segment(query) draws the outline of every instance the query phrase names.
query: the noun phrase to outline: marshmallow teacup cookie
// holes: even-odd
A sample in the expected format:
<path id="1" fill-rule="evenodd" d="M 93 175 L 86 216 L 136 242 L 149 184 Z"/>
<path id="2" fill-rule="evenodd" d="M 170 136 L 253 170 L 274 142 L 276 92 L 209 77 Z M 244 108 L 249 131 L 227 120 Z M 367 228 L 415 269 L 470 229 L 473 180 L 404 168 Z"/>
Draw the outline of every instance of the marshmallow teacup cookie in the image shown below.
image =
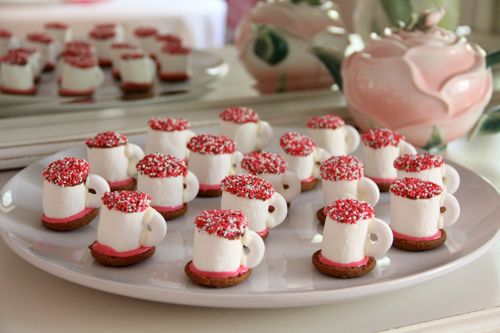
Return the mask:
<path id="1" fill-rule="evenodd" d="M 145 51 L 149 55 L 154 58 L 157 46 L 156 37 L 158 35 L 158 31 L 155 27 L 145 26 L 141 26 L 134 29 L 134 36 L 138 43 L 141 49 Z"/>
<path id="2" fill-rule="evenodd" d="M 89 165 L 85 160 L 72 157 L 67 157 L 51 163 L 43 170 L 43 198 L 42 202 L 43 210 L 43 214 L 41 220 L 44 226 L 52 230 L 59 231 L 68 231 L 77 229 L 90 223 L 98 215 L 98 209 L 101 205 L 101 198 L 109 189 L 107 182 L 101 177 L 93 174 L 89 174 Z M 88 192 L 91 188 L 95 193 Z"/>
<path id="3" fill-rule="evenodd" d="M 99 66 L 104 67 L 108 67 L 112 65 L 112 45 L 113 43 L 121 41 L 121 39 L 119 39 L 115 29 L 109 28 L 102 28 L 96 27 L 90 31 L 88 36 L 90 40 L 95 47 L 97 54 L 98 58 Z"/>
<path id="4" fill-rule="evenodd" d="M 221 181 L 228 175 L 234 172 L 235 156 L 236 149 L 234 141 L 224 136 L 220 136 L 208 134 L 202 134 L 191 137 L 187 145 L 189 150 L 188 161 L 188 168 L 197 176 L 199 183 L 199 191 L 198 196 L 205 197 L 214 197 L 222 195 L 222 191 L 220 185 Z"/>
<path id="5" fill-rule="evenodd" d="M 160 70 L 159 71 L 159 76 L 161 80 L 169 82 L 179 82 L 188 80 L 191 74 L 191 49 L 188 48 L 176 43 L 166 43 L 156 55 Z"/>
<path id="6" fill-rule="evenodd" d="M 296 132 L 285 132 L 280 139 L 280 146 L 283 152 L 283 155 L 291 171 L 297 174 L 297 175 L 301 181 L 302 192 L 314 189 L 319 182 L 319 165 L 330 156 L 326 151 L 321 148 L 317 147 L 315 142 L 307 136 Z"/>
<path id="7" fill-rule="evenodd" d="M 273 136 L 273 131 L 271 125 L 265 121 L 261 121 L 257 113 L 253 109 L 242 107 L 232 107 L 226 109 L 219 115 L 220 119 L 220 128 L 221 134 L 226 136 L 235 141 L 238 151 L 244 154 L 260 150 L 269 144 Z"/>
<path id="8" fill-rule="evenodd" d="M 35 32 L 27 34 L 26 38 L 28 46 L 35 48 L 40 52 L 41 58 L 41 65 L 43 71 L 50 71 L 54 70 L 56 61 L 56 45 L 53 37 L 47 33 L 43 32 Z"/>
<path id="9" fill-rule="evenodd" d="M 0 28 L 0 57 L 6 55 L 10 49 L 15 47 L 19 44 L 17 39 L 11 31 L 6 29 Z"/>
<path id="10" fill-rule="evenodd" d="M 118 80 L 121 79 L 120 60 L 123 54 L 127 53 L 141 51 L 138 47 L 129 43 L 123 42 L 116 42 L 111 45 L 111 51 L 112 71 L 113 77 Z"/>
<path id="11" fill-rule="evenodd" d="M 322 181 L 322 188 L 324 201 L 324 205 L 327 206 L 337 200 L 342 199 L 356 199 L 367 202 L 373 206 L 377 204 L 380 194 L 377 185 L 370 179 L 363 176 L 363 165 L 355 156 L 342 155 L 344 156 L 333 156 L 322 163 L 320 169 L 320 174 Z M 317 211 L 317 216 L 321 223 L 325 224 L 326 214 L 323 212 L 324 206 Z"/>
<path id="12" fill-rule="evenodd" d="M 16 53 L 10 52 L 0 58 L 0 79 L 1 83 L 0 87 L 0 91 L 5 94 L 24 95 L 33 95 L 37 93 L 37 88 L 34 82 L 33 68 L 29 61 L 28 55 L 24 53 Z"/>
<path id="13" fill-rule="evenodd" d="M 391 221 L 390 225 L 394 236 L 394 242 L 393 246 L 400 249 L 410 251 L 424 251 L 433 249 L 442 245 L 446 240 L 447 236 L 444 228 L 452 225 L 457 221 L 460 214 L 460 207 L 457 199 L 448 192 L 444 191 L 442 187 L 435 183 L 415 178 L 405 178 L 396 180 L 390 189 L 390 215 Z"/>
<path id="14" fill-rule="evenodd" d="M 275 192 L 271 183 L 265 180 L 252 175 L 232 175 L 225 177 L 221 184 L 222 192 L 221 209 L 237 209 L 242 211 L 247 218 L 250 229 L 254 231 L 265 240 L 269 234 L 269 229 L 277 226 L 283 222 L 287 214 L 287 205 L 285 200 L 279 193 Z"/>
<path id="15" fill-rule="evenodd" d="M 136 182 L 134 177 L 136 174 L 136 163 L 143 158 L 144 154 L 141 148 L 135 144 L 129 143 L 127 137 L 113 131 L 99 133 L 94 137 L 86 140 L 87 150 L 87 154 L 91 172 L 102 176 L 110 185 L 111 191 L 122 190 L 131 190 L 135 188 Z"/>
<path id="16" fill-rule="evenodd" d="M 97 233 L 97 240 L 89 246 L 92 255 L 98 263 L 108 266 L 126 266 L 138 263 L 152 256 L 155 252 L 155 248 L 165 237 L 167 230 L 167 225 L 162 216 L 150 206 L 151 197 L 144 193 L 136 191 L 116 191 L 114 192 L 106 192 L 102 198 L 103 206 L 101 211 Z"/>
<path id="17" fill-rule="evenodd" d="M 147 55 L 141 51 L 134 52 L 127 52 L 121 55 L 119 62 L 122 83 L 120 87 L 125 94 L 136 93 L 144 93 L 151 92 L 154 86 L 154 82 L 156 75 L 156 63 Z"/>
<path id="18" fill-rule="evenodd" d="M 187 147 L 187 143 L 195 134 L 191 129 L 191 125 L 187 120 L 180 118 L 170 118 L 151 118 L 148 122 L 149 127 L 146 138 L 146 153 L 155 153 L 157 152 L 172 155 L 182 160 L 186 160 L 189 151 Z"/>
<path id="19" fill-rule="evenodd" d="M 362 160 L 364 164 L 364 172 L 366 176 L 374 181 L 378 186 L 381 192 L 388 192 L 390 185 L 397 179 L 397 172 L 393 165 L 395 159 L 404 154 L 417 154 L 416 149 L 410 144 L 406 142 L 403 136 L 389 129 L 379 128 L 371 129 L 361 135 L 361 150 Z"/>
<path id="20" fill-rule="evenodd" d="M 350 125 L 346 125 L 343 119 L 332 114 L 329 114 L 321 116 L 315 116 L 308 119 L 306 124 L 309 136 L 313 139 L 318 146 L 324 149 L 333 156 L 347 155 L 356 150 L 360 142 L 360 136 L 356 129 Z"/>
<path id="21" fill-rule="evenodd" d="M 62 59 L 59 93 L 60 96 L 92 96 L 96 90 L 104 81 L 104 74 L 98 65 L 96 58 L 88 54 L 87 55 L 73 56 L 67 56 Z"/>
<path id="22" fill-rule="evenodd" d="M 207 287 L 218 288 L 232 287 L 244 281 L 250 276 L 252 269 L 262 261 L 265 250 L 264 242 L 257 234 L 249 229 L 245 215 L 240 210 L 207 210 L 196 216 L 193 247 L 193 259 L 185 265 L 185 274 L 196 284 Z"/>
<path id="23" fill-rule="evenodd" d="M 237 153 L 235 158 L 236 162 L 236 174 L 248 174 L 253 175 L 268 181 L 271 183 L 275 191 L 281 194 L 287 202 L 287 205 L 290 206 L 291 201 L 297 197 L 301 192 L 301 184 L 300 180 L 296 174 L 288 170 L 288 166 L 284 158 L 279 154 L 267 152 L 253 152 L 244 155 Z"/>
<path id="24" fill-rule="evenodd" d="M 374 208 L 368 203 L 354 199 L 342 199 L 334 202 L 325 208 L 326 218 L 321 249 L 314 253 L 312 260 L 314 266 L 323 274 L 342 279 L 359 277 L 368 273 L 376 267 L 376 258 L 385 254 L 391 246 L 393 238 L 391 230 L 385 222 L 375 217 Z"/>
<path id="25" fill-rule="evenodd" d="M 153 153 L 145 156 L 136 166 L 138 174 L 137 179 L 137 189 L 148 194 L 152 197 L 151 205 L 157 211 L 167 220 L 171 220 L 184 215 L 188 208 L 187 203 L 193 200 L 198 193 L 199 185 L 197 178 L 192 172 L 188 171 L 186 162 L 171 155 L 167 155 L 159 153 Z"/>
<path id="26" fill-rule="evenodd" d="M 72 39 L 72 31 L 66 23 L 53 21 L 54 22 L 47 22 L 44 26 L 45 31 L 55 40 L 57 54 L 61 51 L 65 43 Z"/>
<path id="27" fill-rule="evenodd" d="M 395 160 L 393 165 L 397 172 L 397 178 L 400 179 L 408 177 L 411 178 L 418 178 L 424 180 L 433 182 L 445 188 L 451 194 L 455 193 L 459 186 L 460 182 L 460 177 L 457 170 L 450 165 L 444 163 L 444 159 L 441 155 L 426 153 L 421 154 L 406 154 L 402 155 Z"/>
<path id="28" fill-rule="evenodd" d="M 19 55 L 25 55 L 28 59 L 28 63 L 30 64 L 35 82 L 38 82 L 43 68 L 42 57 L 40 51 L 33 47 L 16 47 L 8 51 L 8 55 L 12 54 Z"/>

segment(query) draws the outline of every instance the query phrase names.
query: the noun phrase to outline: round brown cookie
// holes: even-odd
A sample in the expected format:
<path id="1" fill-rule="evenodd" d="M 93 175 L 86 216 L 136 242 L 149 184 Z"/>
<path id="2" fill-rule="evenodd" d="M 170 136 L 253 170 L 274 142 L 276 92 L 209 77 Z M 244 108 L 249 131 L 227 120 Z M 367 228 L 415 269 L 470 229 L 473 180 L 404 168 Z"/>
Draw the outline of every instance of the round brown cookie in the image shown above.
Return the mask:
<path id="1" fill-rule="evenodd" d="M 380 192 L 389 192 L 389 190 L 393 182 L 385 182 L 381 183 L 376 183 L 376 184 L 378 187 Z"/>
<path id="2" fill-rule="evenodd" d="M 440 229 L 441 233 L 441 237 L 437 239 L 428 241 L 418 241 L 402 239 L 398 238 L 394 236 L 393 239 L 393 247 L 403 250 L 408 251 L 425 251 L 434 249 L 439 247 L 446 241 L 447 237 L 446 231 L 444 229 Z"/>
<path id="3" fill-rule="evenodd" d="M 221 189 L 217 189 L 203 190 L 200 189 L 197 196 L 200 197 L 218 197 L 222 195 L 222 191 Z"/>
<path id="4" fill-rule="evenodd" d="M 338 267 L 327 265 L 323 263 L 319 260 L 319 256 L 322 250 L 318 250 L 313 254 L 312 258 L 312 262 L 316 269 L 322 273 L 329 276 L 342 279 L 346 279 L 359 277 L 365 275 L 373 270 L 376 265 L 376 259 L 373 257 L 369 257 L 367 264 L 362 266 L 356 267 Z"/>
<path id="5" fill-rule="evenodd" d="M 133 181 L 123 185 L 111 186 L 110 184 L 110 191 L 116 191 L 127 190 L 131 191 L 135 190 L 137 181 L 133 177 Z"/>
<path id="6" fill-rule="evenodd" d="M 44 221 L 42 216 L 41 221 L 45 227 L 51 230 L 56 231 L 70 231 L 78 229 L 89 224 L 95 219 L 98 214 L 99 210 L 98 208 L 94 208 L 86 215 L 77 219 L 68 222 L 60 223 L 52 223 Z"/>
<path id="7" fill-rule="evenodd" d="M 326 220 L 326 214 L 325 216 L 323 209 L 324 211 L 324 207 L 321 208 L 317 211 L 316 216 L 319 221 L 322 225 L 324 225 Z"/>
<path id="8" fill-rule="evenodd" d="M 287 202 L 287 208 L 289 209 L 291 205 L 291 203 L 289 202 Z"/>
<path id="9" fill-rule="evenodd" d="M 315 179 L 309 182 L 301 182 L 301 192 L 303 192 L 308 191 L 313 189 L 318 185 L 319 181 L 319 179 Z"/>
<path id="10" fill-rule="evenodd" d="M 53 64 L 46 64 L 43 69 L 44 74 L 45 73 L 54 71 L 55 67 L 55 65 Z"/>
<path id="11" fill-rule="evenodd" d="M 183 215 L 187 212 L 188 206 L 185 202 L 182 207 L 174 211 L 164 212 L 158 211 L 164 218 L 167 221 L 175 219 Z"/>
<path id="12" fill-rule="evenodd" d="M 93 249 L 93 243 L 89 247 L 92 255 L 97 262 L 105 266 L 110 266 L 117 267 L 128 266 L 136 264 L 147 259 L 152 256 L 155 252 L 155 247 L 152 247 L 147 251 L 137 255 L 126 257 L 120 257 L 105 255 Z"/>
<path id="13" fill-rule="evenodd" d="M 192 262 L 193 261 L 189 261 L 185 267 L 185 272 L 187 276 L 191 279 L 191 281 L 198 285 L 207 287 L 216 288 L 222 288 L 231 287 L 239 284 L 247 279 L 251 275 L 252 269 L 250 268 L 245 272 L 238 275 L 234 277 L 222 278 L 212 278 L 200 276 L 195 273 L 190 269 Z"/>
<path id="14" fill-rule="evenodd" d="M 152 84 L 121 84 L 120 89 L 121 87 L 122 93 L 123 93 L 127 95 L 141 94 L 151 92 L 153 89 L 154 85 Z"/>

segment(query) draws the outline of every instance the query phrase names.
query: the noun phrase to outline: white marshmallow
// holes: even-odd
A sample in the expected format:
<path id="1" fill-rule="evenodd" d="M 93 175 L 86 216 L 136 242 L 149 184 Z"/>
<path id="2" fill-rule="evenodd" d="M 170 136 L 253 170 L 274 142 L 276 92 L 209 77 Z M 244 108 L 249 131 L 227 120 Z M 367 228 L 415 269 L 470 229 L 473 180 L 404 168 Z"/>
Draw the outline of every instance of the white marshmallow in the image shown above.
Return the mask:
<path id="1" fill-rule="evenodd" d="M 55 65 L 56 59 L 56 47 L 54 43 L 38 43 L 40 42 L 27 41 L 27 45 L 36 49 L 40 52 L 40 59 L 41 67 L 42 71 L 46 64 L 47 65 Z"/>
<path id="2" fill-rule="evenodd" d="M 362 159 L 364 166 L 364 174 L 370 178 L 391 179 L 396 179 L 397 173 L 393 165 L 395 159 L 401 155 L 406 154 L 415 154 L 417 153 L 414 147 L 405 141 L 401 140 L 397 148 L 396 146 L 390 145 L 376 149 L 370 147 L 362 144 Z"/>
<path id="3" fill-rule="evenodd" d="M 115 210 L 110 210 L 104 205 L 101 210 L 97 235 L 98 242 L 114 249 L 115 251 L 122 252 L 134 250 L 143 246 L 154 246 L 160 243 L 165 237 L 167 230 L 167 226 L 162 216 L 152 208 L 149 208 L 145 211 L 141 212 L 127 213 Z"/>
<path id="4" fill-rule="evenodd" d="M 308 134 L 315 142 L 318 146 L 324 149 L 333 156 L 337 156 L 350 154 L 359 146 L 360 140 L 359 133 L 351 126 L 346 125 L 333 129 L 318 129 L 308 128 Z"/>
<path id="5" fill-rule="evenodd" d="M 177 207 L 193 200 L 198 193 L 199 185 L 197 180 L 193 173 L 189 172 L 187 176 L 168 177 L 160 178 L 159 177 L 151 178 L 145 175 L 139 174 L 137 180 L 137 190 L 149 194 L 152 198 L 152 206 L 171 207 Z M 185 189 L 183 184 L 187 185 Z"/>
<path id="6" fill-rule="evenodd" d="M 190 62 L 190 54 L 171 54 L 163 52 L 158 52 L 157 56 L 160 66 L 160 74 L 183 74 L 189 72 Z"/>
<path id="7" fill-rule="evenodd" d="M 108 39 L 92 39 L 92 42 L 96 49 L 96 51 L 97 55 L 100 60 L 112 60 L 112 49 L 111 45 L 119 40 L 116 38 L 110 38 Z"/>
<path id="8" fill-rule="evenodd" d="M 266 121 L 260 121 L 256 123 L 251 122 L 240 124 L 222 120 L 220 122 L 220 130 L 221 134 L 226 136 L 235 141 L 236 146 L 239 151 L 244 154 L 259 150 L 263 148 L 271 141 L 273 134 L 272 127 Z"/>
<path id="9" fill-rule="evenodd" d="M 154 55 L 157 51 L 157 48 L 156 35 L 151 35 L 153 36 L 137 37 L 136 35 L 136 38 L 141 49 L 142 49 L 150 55 Z"/>
<path id="10" fill-rule="evenodd" d="M 13 36 L 5 38 L 6 37 L 0 37 L 0 56 L 7 54 L 9 49 L 13 48 L 18 46 L 18 41 L 16 37 L 14 36 Z"/>
<path id="11" fill-rule="evenodd" d="M 195 134 L 192 130 L 184 130 L 168 132 L 156 130 L 149 128 L 147 133 L 146 142 L 146 153 L 149 154 L 158 152 L 160 153 L 172 155 L 182 160 L 186 159 L 189 151 L 186 146 L 189 141 Z"/>
<path id="12" fill-rule="evenodd" d="M 120 145 L 120 146 L 109 148 L 87 148 L 87 154 L 90 165 L 90 172 L 101 176 L 110 182 L 121 181 L 128 179 L 132 176 L 129 172 L 129 163 L 131 163 L 126 154 L 126 145 Z"/>
<path id="13" fill-rule="evenodd" d="M 85 92 L 94 90 L 100 86 L 104 80 L 104 75 L 101 69 L 97 66 L 92 67 L 88 68 L 80 68 L 66 63 L 62 66 L 61 85 L 61 89 L 66 90 L 77 92 Z"/>
<path id="14" fill-rule="evenodd" d="M 122 81 L 125 82 L 141 84 L 151 84 L 156 76 L 156 65 L 149 56 L 145 56 L 145 57 L 137 59 L 126 59 L 128 60 L 120 59 L 119 62 L 119 67 Z"/>
<path id="15" fill-rule="evenodd" d="M 232 160 L 233 154 L 221 154 L 217 155 L 205 154 L 199 154 L 199 153 L 190 151 L 188 158 L 188 168 L 195 174 L 199 181 L 200 185 L 218 185 L 225 177 L 231 173 L 233 166 L 233 161 Z"/>
<path id="16" fill-rule="evenodd" d="M 324 201 L 324 205 L 326 206 L 340 199 L 355 199 L 368 202 L 370 205 L 374 206 L 378 202 L 380 194 L 377 185 L 371 180 L 363 176 L 361 179 L 355 180 L 340 180 L 334 181 L 322 179 L 322 188 Z"/>
<path id="17" fill-rule="evenodd" d="M 60 51 L 63 48 L 64 44 L 72 39 L 72 32 L 70 28 L 64 29 L 59 29 L 47 27 L 46 29 L 47 33 L 53 37 L 55 41 L 56 45 L 56 51 Z"/>
<path id="18" fill-rule="evenodd" d="M 26 91 L 30 90 L 34 88 L 34 78 L 32 68 L 32 66 L 28 65 L 14 65 L 5 63 L 1 63 L 1 79 L 2 85 L 8 88 L 14 89 L 22 91 Z"/>
<path id="19" fill-rule="evenodd" d="M 85 209 L 87 190 L 86 186 L 82 183 L 74 186 L 67 186 L 65 187 L 59 186 L 44 180 L 43 185 L 43 190 L 42 205 L 45 216 L 52 218 L 65 218 L 79 213 Z"/>

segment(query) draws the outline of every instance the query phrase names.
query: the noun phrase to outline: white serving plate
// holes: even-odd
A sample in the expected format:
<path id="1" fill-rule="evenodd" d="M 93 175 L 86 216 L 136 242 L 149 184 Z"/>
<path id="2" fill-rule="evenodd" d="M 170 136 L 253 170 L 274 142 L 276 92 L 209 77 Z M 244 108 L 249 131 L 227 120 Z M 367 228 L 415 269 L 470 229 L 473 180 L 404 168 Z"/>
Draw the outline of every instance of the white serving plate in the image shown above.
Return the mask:
<path id="1" fill-rule="evenodd" d="M 96 239 L 97 220 L 85 228 L 69 233 L 58 233 L 47 230 L 40 224 L 42 184 L 41 171 L 50 162 L 65 156 L 86 157 L 83 144 L 73 148 L 53 155 L 32 164 L 12 178 L 2 189 L 0 211 L 0 228 L 3 238 L 10 248 L 29 263 L 56 276 L 91 288 L 122 295 L 161 302 L 213 307 L 264 308 L 301 306 L 340 302 L 410 286 L 441 276 L 473 261 L 490 249 L 500 234 L 500 195 L 487 181 L 464 167 L 451 163 L 460 173 L 462 182 L 456 195 L 461 205 L 462 213 L 457 223 L 447 230 L 448 239 L 443 247 L 426 253 L 410 253 L 391 248 L 386 257 L 380 258 L 374 271 L 364 277 L 348 280 L 332 279 L 317 272 L 312 265 L 311 256 L 320 246 L 322 228 L 318 223 L 315 216 L 317 209 L 322 206 L 322 198 L 320 189 L 301 194 L 292 204 L 289 215 L 283 224 L 272 230 L 266 242 L 266 256 L 247 281 L 235 287 L 217 290 L 200 287 L 191 283 L 184 273 L 184 266 L 191 258 L 191 251 L 194 228 L 193 224 L 194 216 L 204 209 L 213 208 L 220 206 L 220 198 L 199 198 L 190 203 L 188 212 L 184 217 L 168 223 L 168 234 L 151 259 L 135 266 L 124 268 L 114 268 L 104 267 L 94 262 L 87 247 Z M 389 212 L 388 195 L 383 193 L 376 209 L 376 216 L 388 221 Z M 133 142 L 143 145 L 144 136 L 131 138 Z M 276 137 L 286 129 L 278 127 Z M 276 151 L 277 147 L 273 146 L 268 150 Z"/>

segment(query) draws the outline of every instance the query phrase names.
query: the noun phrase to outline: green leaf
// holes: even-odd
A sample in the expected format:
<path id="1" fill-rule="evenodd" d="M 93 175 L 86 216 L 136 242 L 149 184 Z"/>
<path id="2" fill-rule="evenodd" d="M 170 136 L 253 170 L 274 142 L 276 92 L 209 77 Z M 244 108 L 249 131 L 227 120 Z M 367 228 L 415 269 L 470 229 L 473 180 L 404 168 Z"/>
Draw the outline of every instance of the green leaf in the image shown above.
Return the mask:
<path id="1" fill-rule="evenodd" d="M 412 6 L 409 0 L 380 0 L 381 5 L 387 17 L 393 26 L 400 27 L 402 22 L 403 26 L 407 24 L 412 20 L 412 15 L 413 11 Z"/>
<path id="2" fill-rule="evenodd" d="M 277 64 L 284 60 L 287 56 L 289 51 L 287 41 L 271 28 L 267 26 L 262 25 L 257 27 L 257 37 L 254 46 L 254 52 L 259 58 L 267 63 L 272 66 Z"/>
<path id="3" fill-rule="evenodd" d="M 427 142 L 422 148 L 426 150 L 430 150 L 439 149 L 445 146 L 445 143 L 443 142 L 441 130 L 437 126 L 433 126 L 431 136 Z"/>
<path id="4" fill-rule="evenodd" d="M 500 50 L 498 50 L 491 53 L 487 54 L 486 59 L 486 65 L 487 67 L 491 67 L 499 63 L 500 63 Z"/>
<path id="5" fill-rule="evenodd" d="M 469 134 L 469 140 L 473 139 L 479 135 L 495 134 L 500 132 L 500 105 L 494 107 L 483 114 Z"/>
<path id="6" fill-rule="evenodd" d="M 343 83 L 341 73 L 341 65 L 342 61 L 340 57 L 329 51 L 321 47 L 313 47 L 313 52 L 318 59 L 323 63 L 331 75 L 332 77 L 342 91 Z"/>

